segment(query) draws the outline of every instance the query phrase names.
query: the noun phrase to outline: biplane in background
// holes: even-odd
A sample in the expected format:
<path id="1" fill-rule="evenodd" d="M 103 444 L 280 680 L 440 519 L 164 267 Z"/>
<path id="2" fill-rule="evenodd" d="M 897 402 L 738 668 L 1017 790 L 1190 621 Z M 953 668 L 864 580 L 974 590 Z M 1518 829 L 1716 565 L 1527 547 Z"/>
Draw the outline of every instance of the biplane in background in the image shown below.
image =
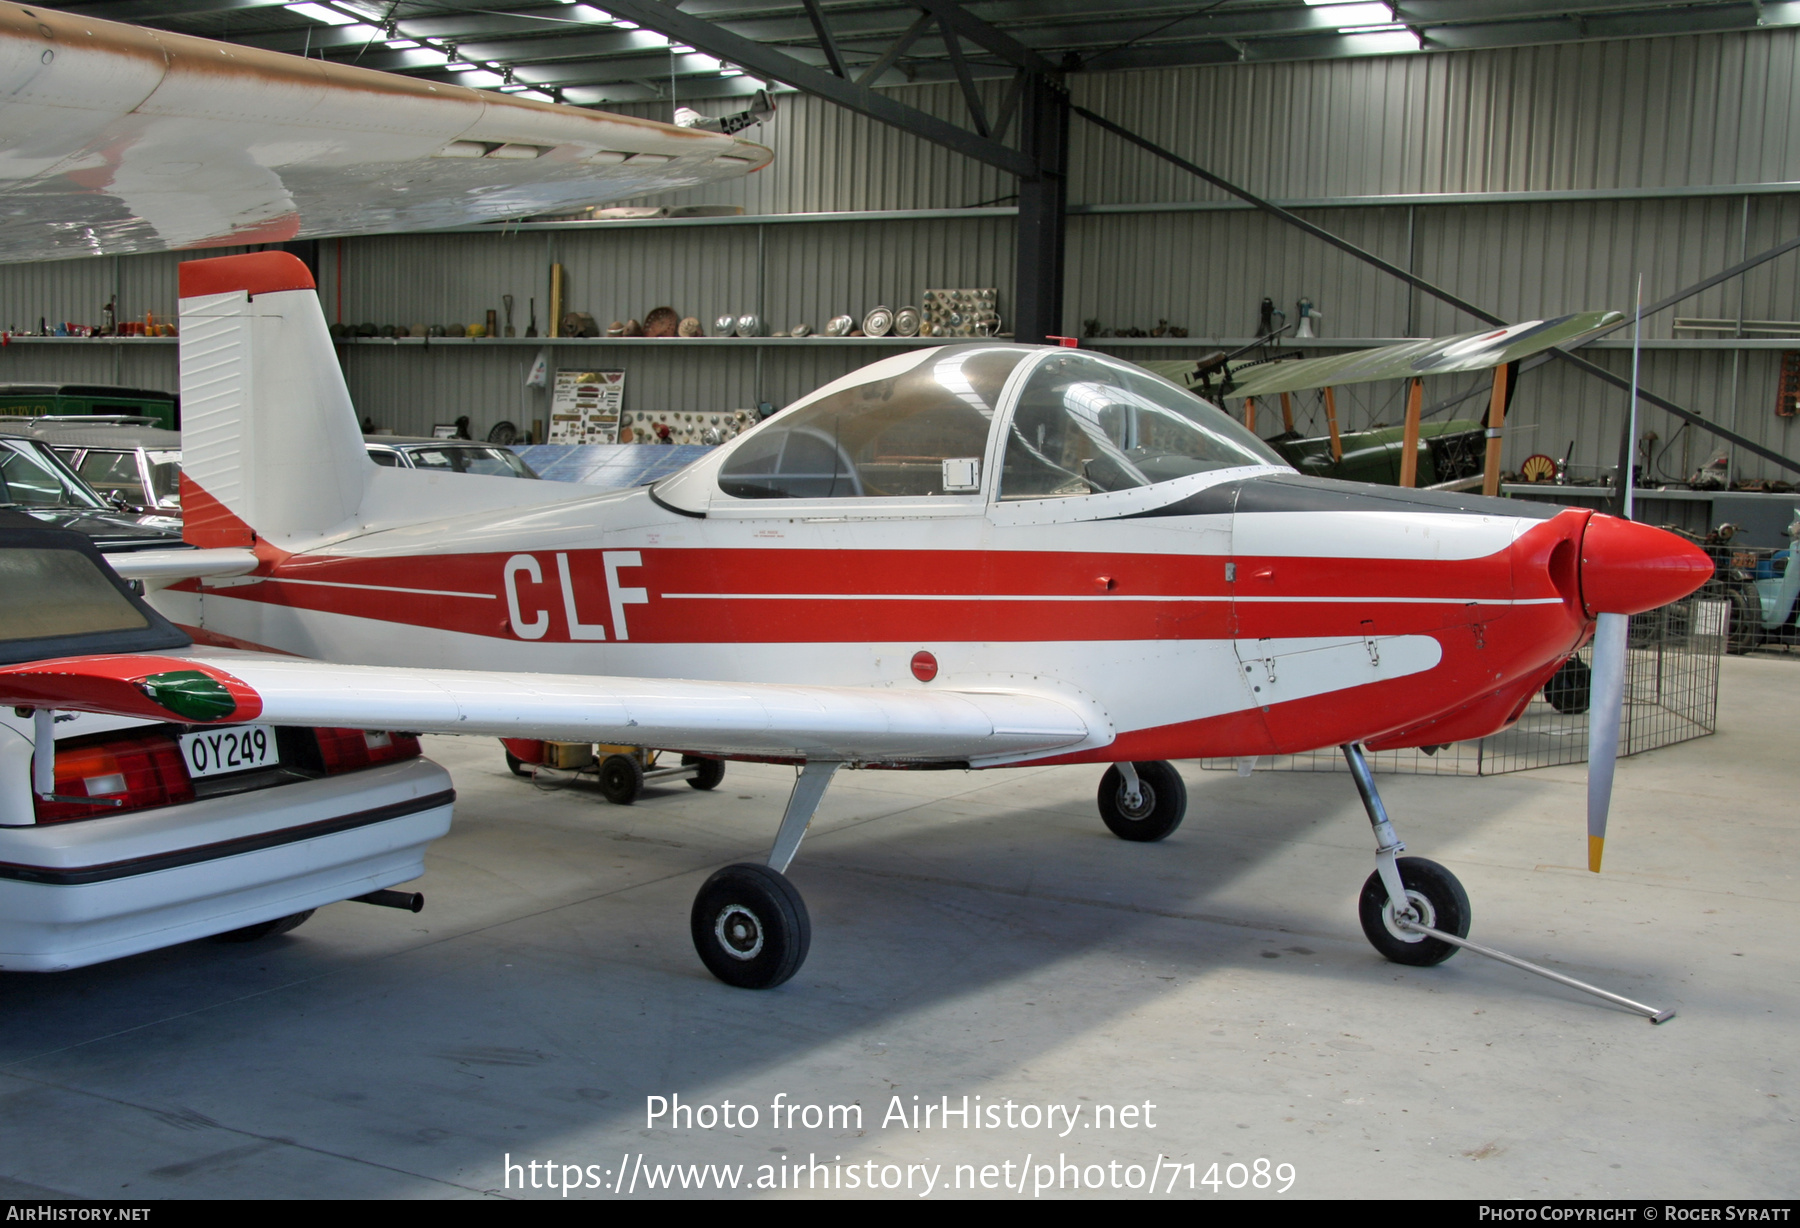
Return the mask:
<path id="1" fill-rule="evenodd" d="M 1421 488 L 1466 489 L 1480 485 L 1489 496 L 1498 492 L 1501 433 L 1516 387 L 1517 363 L 1552 347 L 1571 345 L 1624 319 L 1620 312 L 1590 311 L 1442 338 L 1423 339 L 1307 360 L 1292 350 L 1234 365 L 1222 354 L 1195 360 L 1152 360 L 1139 364 L 1207 399 L 1242 400 L 1242 422 L 1253 432 L 1278 400 L 1283 430 L 1263 440 L 1298 471 L 1316 476 Z M 1482 420 L 1421 421 L 1424 377 L 1489 371 L 1495 371 L 1488 412 Z M 1406 381 L 1406 402 L 1401 426 L 1380 424 L 1350 432 L 1341 428 L 1335 389 L 1344 385 L 1382 381 Z M 1294 395 L 1317 392 L 1327 434 L 1306 436 L 1296 428 Z"/>

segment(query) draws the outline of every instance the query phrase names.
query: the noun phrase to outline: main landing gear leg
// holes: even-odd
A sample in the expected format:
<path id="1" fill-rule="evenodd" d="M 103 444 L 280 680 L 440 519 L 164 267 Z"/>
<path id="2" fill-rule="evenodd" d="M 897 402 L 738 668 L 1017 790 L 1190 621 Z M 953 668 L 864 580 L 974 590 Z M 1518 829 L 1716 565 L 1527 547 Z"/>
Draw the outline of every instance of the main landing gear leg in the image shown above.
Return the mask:
<path id="1" fill-rule="evenodd" d="M 766 864 L 740 863 L 719 870 L 701 887 L 691 911 L 691 932 L 699 957 L 717 978 L 736 987 L 759 989 L 775 987 L 791 978 L 805 960 L 810 944 L 810 920 L 802 897 L 785 876 L 828 785 L 841 763 L 833 761 L 808 761 L 796 781 Z"/>
<path id="2" fill-rule="evenodd" d="M 1404 849 L 1388 818 L 1361 746 L 1352 742 L 1341 747 L 1375 833 L 1377 869 L 1363 885 L 1358 911 L 1366 936 L 1380 953 L 1394 962 L 1418 966 L 1439 964 L 1462 948 L 1618 1004 L 1660 1025 L 1676 1013 L 1643 1004 L 1467 939 L 1471 915 L 1467 896 L 1459 881 L 1445 868 L 1427 859 L 1397 857 Z"/>

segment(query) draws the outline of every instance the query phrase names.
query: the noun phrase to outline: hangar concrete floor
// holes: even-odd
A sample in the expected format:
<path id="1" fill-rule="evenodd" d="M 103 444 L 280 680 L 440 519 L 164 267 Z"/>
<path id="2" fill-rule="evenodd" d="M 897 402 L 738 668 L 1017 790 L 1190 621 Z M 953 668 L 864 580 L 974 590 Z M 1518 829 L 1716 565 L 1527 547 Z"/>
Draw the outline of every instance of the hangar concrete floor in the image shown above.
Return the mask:
<path id="1" fill-rule="evenodd" d="M 1793 807 L 1795 660 L 1727 660 L 1718 735 L 1622 763 L 1605 875 L 1583 871 L 1583 771 L 1559 768 L 1488 779 L 1382 778 L 1410 850 L 1449 864 L 1469 888 L 1477 938 L 1681 1013 L 1662 1027 L 1466 952 L 1432 970 L 1383 963 L 1359 934 L 1353 899 L 1372 862 L 1370 836 L 1347 775 L 1232 775 L 1189 770 L 1190 817 L 1167 843 L 1132 846 L 1109 836 L 1094 813 L 1095 767 L 945 774 L 855 773 L 835 785 L 792 873 L 815 919 L 812 957 L 790 984 L 765 994 L 726 989 L 701 969 L 686 934 L 690 897 L 713 866 L 758 855 L 773 829 L 792 770 L 734 764 L 717 794 L 675 785 L 621 809 L 580 788 L 546 793 L 508 775 L 493 741 L 431 739 L 461 790 L 456 826 L 430 857 L 422 916 L 342 903 L 288 936 L 238 948 L 203 942 L 68 974 L 1 978 L 6 1024 L 0 1031 L 0 1196 L 550 1197 L 531 1161 L 583 1166 L 581 1197 L 646 1196 L 673 1164 L 740 1166 L 745 1192 L 814 1155 L 829 1165 L 800 1181 L 900 1183 L 897 1196 L 1032 1196 L 1044 1182 L 1158 1180 L 1158 1192 L 1214 1197 L 1205 1177 L 1255 1181 L 1257 1159 L 1294 1166 L 1291 1196 L 1794 1196 L 1800 825 Z M 755 1127 L 645 1127 L 648 1096 L 758 1107 Z M 917 1103 L 1013 1106 L 1014 1126 L 979 1130 L 883 1120 Z M 788 1105 L 861 1106 L 862 1126 L 819 1125 L 770 1121 L 776 1099 Z M 1054 1128 L 1026 1126 L 1026 1106 L 1057 1105 Z"/>

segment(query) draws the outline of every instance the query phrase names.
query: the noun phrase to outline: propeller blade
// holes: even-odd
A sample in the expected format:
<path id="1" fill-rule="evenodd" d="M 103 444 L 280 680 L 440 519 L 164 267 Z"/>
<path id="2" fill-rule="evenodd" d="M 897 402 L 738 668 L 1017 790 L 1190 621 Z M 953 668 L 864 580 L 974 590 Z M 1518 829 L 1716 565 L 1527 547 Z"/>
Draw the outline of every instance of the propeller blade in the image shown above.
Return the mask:
<path id="1" fill-rule="evenodd" d="M 1597 617 L 1590 688 L 1588 766 L 1588 850 L 1589 870 L 1596 873 L 1600 870 L 1621 728 L 1629 616 L 1604 612 Z"/>

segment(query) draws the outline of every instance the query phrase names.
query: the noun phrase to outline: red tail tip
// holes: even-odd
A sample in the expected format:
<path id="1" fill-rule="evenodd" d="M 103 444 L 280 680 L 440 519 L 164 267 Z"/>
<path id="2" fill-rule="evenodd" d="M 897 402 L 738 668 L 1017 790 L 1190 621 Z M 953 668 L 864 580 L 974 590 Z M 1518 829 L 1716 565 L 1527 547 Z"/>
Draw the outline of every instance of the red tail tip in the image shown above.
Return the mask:
<path id="1" fill-rule="evenodd" d="M 245 290 L 251 299 L 262 293 L 316 288 L 315 281 L 304 263 L 290 253 L 282 251 L 265 251 L 224 257 L 185 261 L 179 265 L 179 296 L 186 298 Z"/>

